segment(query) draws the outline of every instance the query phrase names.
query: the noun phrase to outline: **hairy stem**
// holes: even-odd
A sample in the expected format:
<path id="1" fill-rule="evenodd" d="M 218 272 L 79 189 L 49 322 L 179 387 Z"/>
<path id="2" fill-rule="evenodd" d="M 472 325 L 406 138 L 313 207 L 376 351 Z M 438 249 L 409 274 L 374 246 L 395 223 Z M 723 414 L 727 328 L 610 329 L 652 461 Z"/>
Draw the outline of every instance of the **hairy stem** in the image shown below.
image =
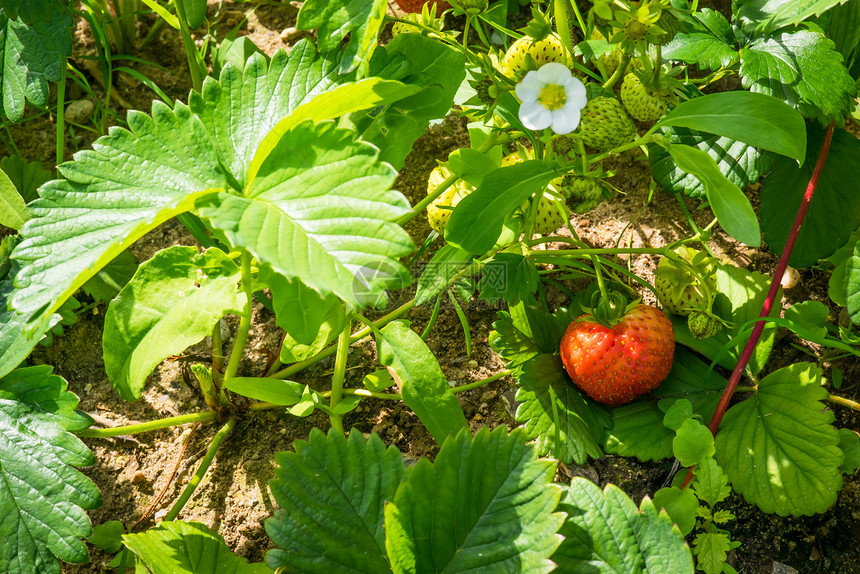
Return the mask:
<path id="1" fill-rule="evenodd" d="M 351 321 L 346 321 L 348 322 L 339 336 L 336 351 L 336 355 L 331 389 L 329 397 L 329 406 L 332 412 L 329 415 L 332 427 L 343 433 L 342 415 L 334 413 L 334 409 L 340 401 L 343 395 L 343 387 L 350 343 L 351 325 Z"/>
<path id="2" fill-rule="evenodd" d="M 249 333 L 251 323 L 253 307 L 253 281 L 251 275 L 251 254 L 247 251 L 243 251 L 241 258 L 241 282 L 243 291 L 246 297 L 246 300 L 236 338 L 231 354 L 230 360 L 225 371 L 223 381 L 225 384 L 236 375 L 239 365 Z"/>
<path id="3" fill-rule="evenodd" d="M 174 520 L 192 495 L 210 467 L 221 444 L 234 427 L 236 423 L 236 418 L 232 417 L 227 422 L 218 432 L 215 436 L 197 470 L 169 512 L 164 518 L 164 521 L 170 521 Z"/>

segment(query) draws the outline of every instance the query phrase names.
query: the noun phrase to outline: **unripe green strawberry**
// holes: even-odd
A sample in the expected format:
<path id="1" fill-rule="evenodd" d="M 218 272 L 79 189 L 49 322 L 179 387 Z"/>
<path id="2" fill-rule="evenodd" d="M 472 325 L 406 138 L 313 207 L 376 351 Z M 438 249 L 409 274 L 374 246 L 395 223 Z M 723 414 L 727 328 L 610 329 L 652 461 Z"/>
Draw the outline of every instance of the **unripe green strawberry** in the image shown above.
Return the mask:
<path id="1" fill-rule="evenodd" d="M 667 377 L 673 364 L 675 341 L 672 324 L 664 314 L 655 307 L 640 304 L 629 307 L 619 321 L 610 327 L 600 324 L 590 315 L 583 315 L 571 323 L 564 334 L 560 347 L 561 359 L 572 381 L 593 400 L 612 406 L 619 405 L 629 402 L 638 396 L 654 389 Z"/>
<path id="2" fill-rule="evenodd" d="M 714 336 L 722 330 L 722 323 L 719 318 L 707 311 L 701 310 L 691 312 L 687 319 L 688 328 L 694 337 L 700 339 L 707 339 Z"/>
<path id="3" fill-rule="evenodd" d="M 705 253 L 682 246 L 675 250 L 681 257 L 690 263 L 705 282 L 704 284 L 691 270 L 688 266 L 674 261 L 667 257 L 662 258 L 655 272 L 654 290 L 665 311 L 688 317 L 695 310 L 705 311 L 710 309 L 716 294 L 716 284 L 713 278 L 716 261 Z"/>
<path id="4" fill-rule="evenodd" d="M 427 215 L 430 226 L 442 235 L 453 210 L 442 208 L 456 206 L 463 198 L 473 191 L 474 187 L 459 178 L 457 181 L 431 203 L 427 208 Z M 445 165 L 439 165 L 431 171 L 428 182 L 428 195 L 434 192 L 452 173 Z"/>
<path id="5" fill-rule="evenodd" d="M 567 197 L 567 205 L 574 213 L 584 213 L 589 211 L 598 205 L 603 198 L 601 189 L 593 177 L 588 177 L 568 175 L 563 178 L 562 183 L 563 192 Z"/>
<path id="6" fill-rule="evenodd" d="M 604 70 L 610 76 L 613 74 L 620 64 L 622 59 L 622 51 L 617 47 L 607 54 L 597 57 Z M 606 38 L 602 32 L 595 27 L 589 35 L 589 40 L 606 40 Z"/>
<path id="7" fill-rule="evenodd" d="M 669 105 L 669 96 L 667 92 L 657 91 L 652 90 L 645 86 L 637 75 L 631 72 L 625 76 L 620 93 L 621 100 L 630 115 L 638 121 L 647 122 L 654 122 L 662 117 Z"/>
<path id="8" fill-rule="evenodd" d="M 475 15 L 487 10 L 488 6 L 488 0 L 453 0 L 455 6 L 459 8 L 468 14 Z"/>
<path id="9" fill-rule="evenodd" d="M 537 207 L 537 211 L 534 224 L 533 233 L 541 235 L 552 233 L 567 223 L 567 217 L 562 216 L 555 205 L 554 195 L 546 191 L 539 201 Z M 561 205 L 565 212 L 568 212 L 566 207 L 563 202 Z"/>
<path id="10" fill-rule="evenodd" d="M 420 29 L 404 22 L 395 22 L 392 27 L 391 32 L 393 37 L 405 33 L 420 33 Z M 405 13 L 403 19 L 418 23 L 421 21 L 421 13 Z"/>
<path id="11" fill-rule="evenodd" d="M 622 105 L 617 99 L 609 97 L 598 97 L 590 100 L 582 110 L 579 131 L 583 141 L 586 145 L 599 151 L 607 151 L 634 140 L 636 135 L 635 126 Z"/>
<path id="12" fill-rule="evenodd" d="M 538 68 L 549 62 L 557 62 L 568 66 L 568 61 L 566 57 L 564 48 L 558 36 L 551 34 L 536 42 L 531 36 L 525 36 L 516 41 L 507 51 L 501 63 L 501 72 L 509 78 L 516 79 L 518 72 L 527 72 L 527 56 L 530 56 Z"/>

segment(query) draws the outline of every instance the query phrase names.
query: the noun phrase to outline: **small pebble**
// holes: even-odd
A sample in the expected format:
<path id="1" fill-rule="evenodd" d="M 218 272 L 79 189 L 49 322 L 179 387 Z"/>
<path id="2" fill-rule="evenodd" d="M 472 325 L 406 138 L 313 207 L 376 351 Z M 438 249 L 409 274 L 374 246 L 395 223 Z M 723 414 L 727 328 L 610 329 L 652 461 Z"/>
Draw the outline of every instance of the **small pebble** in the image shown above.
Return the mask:
<path id="1" fill-rule="evenodd" d="M 94 110 L 94 102 L 85 99 L 72 102 L 66 107 L 65 114 L 65 120 L 70 123 L 85 124 L 89 122 L 92 117 Z"/>
<path id="2" fill-rule="evenodd" d="M 146 482 L 146 478 L 143 472 L 139 471 L 136 471 L 131 480 L 132 484 L 139 484 L 145 482 Z"/>
<path id="3" fill-rule="evenodd" d="M 166 508 L 160 510 L 155 513 L 154 517 L 156 521 L 161 521 L 168 514 L 168 510 Z"/>
<path id="4" fill-rule="evenodd" d="M 478 367 L 478 363 L 476 360 L 472 359 L 472 360 L 467 361 L 466 366 L 470 368 L 476 368 Z"/>
<path id="5" fill-rule="evenodd" d="M 792 267 L 788 266 L 782 278 L 781 282 L 781 286 L 785 289 L 790 289 L 794 287 L 799 283 L 800 275 L 797 270 Z"/>

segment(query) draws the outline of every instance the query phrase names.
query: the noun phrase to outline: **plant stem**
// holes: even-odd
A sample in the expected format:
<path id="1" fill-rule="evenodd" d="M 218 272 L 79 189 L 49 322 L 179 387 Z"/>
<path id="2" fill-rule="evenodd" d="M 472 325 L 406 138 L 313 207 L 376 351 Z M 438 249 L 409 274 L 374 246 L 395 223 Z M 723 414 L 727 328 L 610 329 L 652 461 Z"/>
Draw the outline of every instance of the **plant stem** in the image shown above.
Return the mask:
<path id="1" fill-rule="evenodd" d="M 779 261 L 757 322 L 731 375 L 709 425 L 710 432 L 715 436 L 732 396 L 761 336 L 766 323 L 765 319 L 770 315 L 795 243 L 828 154 L 834 127 L 832 120 L 826 132 L 817 162 L 798 210 L 796 217 Z M 686 486 L 692 477 L 692 466 L 682 486 Z"/>
<path id="2" fill-rule="evenodd" d="M 251 275 L 251 255 L 247 250 L 242 252 L 241 259 L 241 281 L 246 300 L 236 338 L 234 345 L 231 352 L 231 357 L 225 372 L 223 381 L 225 384 L 236 375 L 248 336 L 252 317 L 253 305 L 253 283 Z"/>
<path id="3" fill-rule="evenodd" d="M 853 410 L 860 412 L 860 402 L 855 401 L 842 397 L 835 395 L 829 394 L 825 400 L 850 408 Z"/>
<path id="4" fill-rule="evenodd" d="M 351 321 L 348 321 L 338 339 L 334 369 L 332 380 L 332 386 L 329 397 L 329 406 L 332 411 L 329 416 L 333 428 L 343 433 L 342 415 L 333 413 L 335 408 L 342 398 L 349 348 L 351 341 Z"/>
<path id="5" fill-rule="evenodd" d="M 192 80 L 194 90 L 199 93 L 202 88 L 202 62 L 199 53 L 190 33 L 187 22 L 184 8 L 184 4 L 182 0 L 176 0 L 175 5 L 180 26 L 180 30 Z"/>
<path id="6" fill-rule="evenodd" d="M 451 389 L 453 393 L 460 393 L 475 389 L 495 381 L 509 375 L 513 374 L 514 370 L 508 369 L 484 379 L 460 386 L 454 387 Z"/>
<path id="7" fill-rule="evenodd" d="M 96 429 L 90 428 L 75 432 L 78 437 L 98 438 L 104 438 L 136 434 L 170 427 L 184 424 L 208 422 L 216 419 L 218 415 L 215 411 L 202 411 L 204 412 L 193 413 L 141 423 L 102 429 Z"/>
<path id="8" fill-rule="evenodd" d="M 61 69 L 61 77 L 57 85 L 57 111 L 56 140 L 56 165 L 58 166 L 63 163 L 64 157 L 64 146 L 65 124 L 64 119 L 65 97 L 65 93 L 67 69 L 68 64 L 64 62 L 64 64 Z"/>
<path id="9" fill-rule="evenodd" d="M 231 417 L 215 436 L 197 470 L 188 483 L 179 498 L 165 517 L 163 521 L 170 521 L 174 520 L 192 495 L 211 465 L 211 464 L 220 445 L 234 427 L 236 423 L 236 417 Z"/>
<path id="10" fill-rule="evenodd" d="M 217 390 L 221 390 L 221 384 L 223 369 L 223 344 L 221 330 L 221 319 L 214 326 L 211 338 L 212 342 L 212 377 L 214 385 Z"/>

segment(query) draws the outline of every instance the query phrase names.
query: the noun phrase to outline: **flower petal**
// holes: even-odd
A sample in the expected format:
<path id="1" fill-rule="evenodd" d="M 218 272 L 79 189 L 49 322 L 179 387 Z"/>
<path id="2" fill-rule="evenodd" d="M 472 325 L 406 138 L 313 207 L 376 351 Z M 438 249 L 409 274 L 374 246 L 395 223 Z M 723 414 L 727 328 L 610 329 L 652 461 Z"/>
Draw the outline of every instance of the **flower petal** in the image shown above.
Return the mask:
<path id="1" fill-rule="evenodd" d="M 549 127 L 552 121 L 552 113 L 536 101 L 531 102 L 524 102 L 520 107 L 518 116 L 520 120 L 526 128 L 534 130 L 541 130 Z"/>
<path id="2" fill-rule="evenodd" d="M 536 101 L 541 91 L 546 84 L 539 79 L 537 72 L 531 70 L 516 87 L 515 91 L 518 98 L 523 102 L 530 101 Z"/>
<path id="3" fill-rule="evenodd" d="M 580 109 L 575 107 L 569 107 L 566 106 L 558 110 L 551 112 L 551 127 L 553 132 L 560 135 L 566 134 L 574 131 L 579 125 L 581 117 Z"/>
<path id="4" fill-rule="evenodd" d="M 546 84 L 556 84 L 563 85 L 572 75 L 569 69 L 561 63 L 555 62 L 551 62 L 544 65 L 536 72 L 541 81 Z"/>
<path id="5" fill-rule="evenodd" d="M 565 107 L 573 103 L 580 109 L 584 107 L 587 103 L 586 90 L 583 83 L 577 77 L 570 77 L 563 85 L 566 95 L 566 100 Z"/>

